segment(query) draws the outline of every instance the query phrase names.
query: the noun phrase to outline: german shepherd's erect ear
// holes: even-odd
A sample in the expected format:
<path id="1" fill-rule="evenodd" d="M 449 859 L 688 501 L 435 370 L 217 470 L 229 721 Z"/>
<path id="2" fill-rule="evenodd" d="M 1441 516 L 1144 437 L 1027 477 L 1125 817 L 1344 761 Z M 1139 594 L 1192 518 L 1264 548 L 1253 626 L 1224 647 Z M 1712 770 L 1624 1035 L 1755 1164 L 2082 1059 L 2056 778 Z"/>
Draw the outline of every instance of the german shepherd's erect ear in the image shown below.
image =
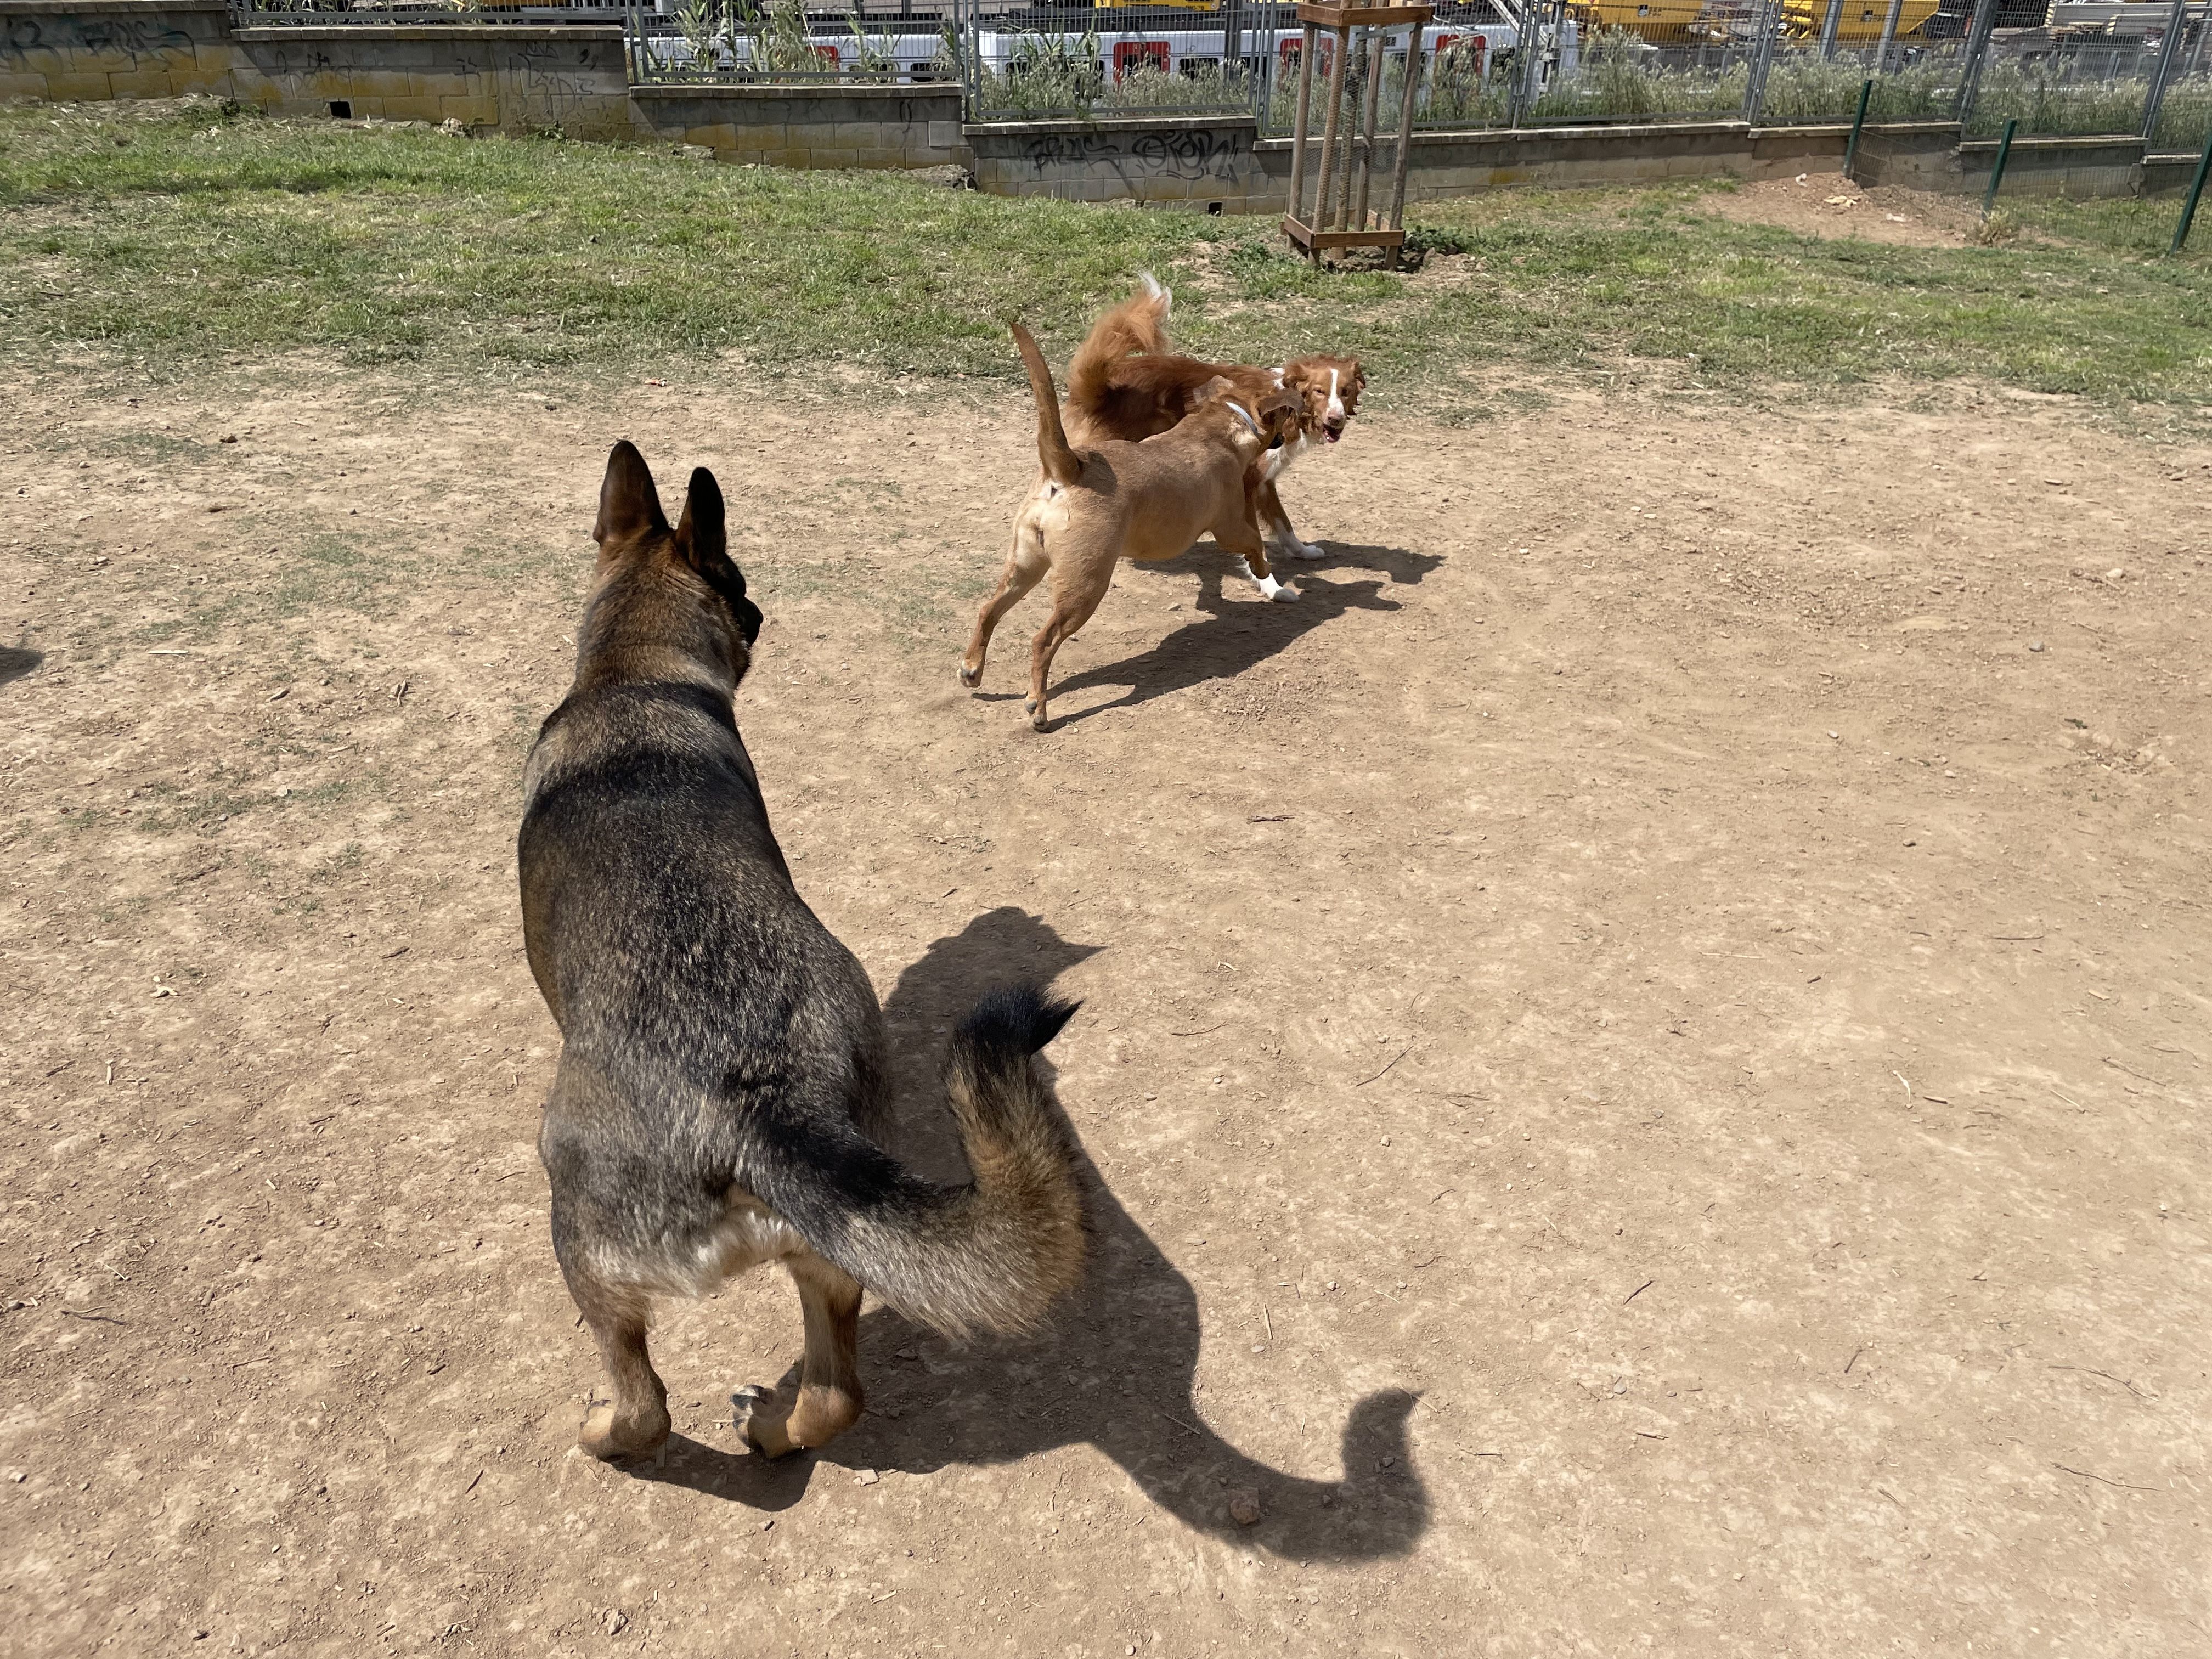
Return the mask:
<path id="1" fill-rule="evenodd" d="M 598 515 L 592 535 L 605 554 L 617 547 L 657 532 L 665 533 L 669 528 L 650 470 L 637 448 L 627 439 L 618 441 L 611 452 L 603 482 Z"/>
<path id="2" fill-rule="evenodd" d="M 727 555 L 724 499 L 713 473 L 702 467 L 695 470 L 690 479 L 683 515 L 674 533 L 677 554 L 728 605 L 748 649 L 756 642 L 763 619 L 762 611 L 748 599 L 744 576 Z"/>
<path id="3" fill-rule="evenodd" d="M 691 571 L 724 603 L 747 649 L 757 641 L 763 615 L 748 598 L 745 580 L 727 555 L 724 500 L 714 477 L 705 468 L 696 469 L 690 481 L 681 520 L 672 532 L 648 466 L 635 447 L 626 439 L 613 447 L 605 476 L 593 536 L 600 546 L 602 568 L 622 550 L 667 537 L 678 561 Z"/>

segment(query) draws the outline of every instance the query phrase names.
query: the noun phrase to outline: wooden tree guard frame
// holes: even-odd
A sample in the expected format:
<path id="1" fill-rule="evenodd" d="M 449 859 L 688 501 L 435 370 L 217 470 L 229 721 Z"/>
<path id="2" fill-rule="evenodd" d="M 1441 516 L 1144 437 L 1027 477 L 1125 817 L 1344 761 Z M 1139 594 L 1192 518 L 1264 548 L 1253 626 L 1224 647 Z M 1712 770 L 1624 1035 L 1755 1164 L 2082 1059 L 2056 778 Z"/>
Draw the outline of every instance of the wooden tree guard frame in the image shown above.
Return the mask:
<path id="1" fill-rule="evenodd" d="M 1423 70 L 1422 30 L 1435 14 L 1431 5 L 1306 3 L 1297 8 L 1304 29 L 1293 138 L 1289 210 L 1282 223 L 1285 235 L 1316 264 L 1324 250 L 1364 247 L 1387 248 L 1395 269 L 1404 240 L 1403 212 L 1415 105 Z M 1376 132 L 1388 31 L 1411 26 L 1388 211 L 1370 212 L 1369 200 L 1377 152 Z M 1316 51 L 1324 32 L 1334 38 L 1316 189 L 1310 211 L 1306 199 Z M 1353 111 L 1349 130 L 1344 118 L 1346 82 L 1356 33 L 1365 65 L 1364 109 Z"/>

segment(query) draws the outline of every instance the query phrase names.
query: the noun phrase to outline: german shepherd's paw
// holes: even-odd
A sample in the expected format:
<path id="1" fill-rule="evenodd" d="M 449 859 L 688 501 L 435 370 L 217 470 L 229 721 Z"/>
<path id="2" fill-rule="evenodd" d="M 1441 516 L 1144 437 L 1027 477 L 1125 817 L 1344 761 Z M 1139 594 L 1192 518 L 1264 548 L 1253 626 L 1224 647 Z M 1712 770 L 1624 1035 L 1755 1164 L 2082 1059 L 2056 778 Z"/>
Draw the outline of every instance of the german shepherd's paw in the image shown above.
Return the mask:
<path id="1" fill-rule="evenodd" d="M 665 1447 L 672 1425 L 665 1407 L 655 1404 L 647 1413 L 618 1421 L 612 1403 L 600 1403 L 591 1407 L 579 1430 L 578 1445 L 589 1455 L 606 1462 L 659 1455 Z"/>
<path id="2" fill-rule="evenodd" d="M 733 1422 L 749 1448 L 771 1458 L 825 1444 L 860 1419 L 863 1403 L 859 1389 L 812 1385 L 801 1387 L 788 1402 L 764 1385 L 748 1385 L 732 1395 Z"/>
<path id="3" fill-rule="evenodd" d="M 983 672 L 981 666 L 971 670 L 963 662 L 957 667 L 957 677 L 960 684 L 968 689 L 975 689 L 980 685 Z"/>
<path id="4" fill-rule="evenodd" d="M 788 1434 L 788 1408 L 778 1408 L 775 1390 L 763 1385 L 747 1385 L 732 1393 L 733 1425 L 747 1448 L 769 1457 L 780 1457 L 797 1449 Z"/>

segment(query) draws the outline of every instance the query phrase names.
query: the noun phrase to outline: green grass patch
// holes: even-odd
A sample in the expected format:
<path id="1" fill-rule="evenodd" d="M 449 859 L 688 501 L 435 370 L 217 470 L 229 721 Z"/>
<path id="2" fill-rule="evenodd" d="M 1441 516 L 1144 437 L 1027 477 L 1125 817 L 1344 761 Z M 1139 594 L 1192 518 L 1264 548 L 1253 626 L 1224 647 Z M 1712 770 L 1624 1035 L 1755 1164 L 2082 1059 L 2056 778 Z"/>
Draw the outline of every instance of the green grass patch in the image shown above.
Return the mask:
<path id="1" fill-rule="evenodd" d="M 1376 366 L 1376 404 L 1463 419 L 1485 414 L 1498 369 L 1637 374 L 1656 359 L 1705 385 L 1836 386 L 1974 377 L 2109 401 L 2203 406 L 2212 386 L 2212 259 L 2154 258 L 2166 204 L 2022 204 L 2035 235 L 2001 247 L 1911 248 L 1802 235 L 1705 212 L 1706 185 L 1631 191 L 1505 192 L 1422 208 L 1416 223 L 1437 258 L 1420 274 L 1316 270 L 1290 255 L 1269 222 L 988 198 L 881 173 L 807 173 L 705 165 L 653 149 L 447 137 L 425 131 L 15 106 L 0 112 L 0 351 L 32 363 L 71 349 L 157 372 L 309 349 L 370 364 L 401 360 L 465 369 L 613 371 L 732 356 L 770 372 L 847 364 L 887 374 L 1019 381 L 1002 319 L 1021 313 L 1063 355 L 1097 310 L 1149 268 L 1177 285 L 1176 329 L 1188 349 L 1253 362 L 1323 346 L 1359 351 Z M 362 603 L 372 588 L 336 541 L 303 564 L 301 579 Z"/>

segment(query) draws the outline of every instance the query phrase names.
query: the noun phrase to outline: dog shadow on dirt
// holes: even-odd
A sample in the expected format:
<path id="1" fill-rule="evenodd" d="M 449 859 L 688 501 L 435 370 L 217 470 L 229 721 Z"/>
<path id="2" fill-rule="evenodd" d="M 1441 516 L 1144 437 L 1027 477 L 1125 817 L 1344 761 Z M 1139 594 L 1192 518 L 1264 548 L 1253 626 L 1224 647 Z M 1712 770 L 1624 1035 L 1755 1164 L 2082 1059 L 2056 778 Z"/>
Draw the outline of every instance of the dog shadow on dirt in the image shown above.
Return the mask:
<path id="1" fill-rule="evenodd" d="M 1344 1479 L 1322 1482 L 1279 1473 L 1238 1451 L 1210 1429 L 1191 1392 L 1200 1346 L 1201 1315 L 1194 1289 L 1116 1200 L 1086 1156 L 1079 1158 L 1091 1231 L 1085 1283 L 1039 1337 L 953 1342 L 876 1306 L 861 1320 L 860 1370 L 870 1399 L 861 1422 L 825 1449 L 773 1462 L 674 1437 L 665 1464 L 634 1472 L 764 1510 L 782 1510 L 800 1499 L 817 1465 L 929 1475 L 951 1464 L 1000 1465 L 1078 1442 L 1097 1446 L 1153 1500 L 1194 1529 L 1304 1562 L 1349 1561 L 1406 1554 L 1428 1526 L 1429 1500 L 1409 1456 L 1405 1425 L 1416 1396 L 1399 1390 L 1375 1394 L 1352 1406 L 1340 1433 Z M 938 1073 L 950 1029 L 985 989 L 1018 979 L 1048 980 L 1103 948 L 1067 942 L 1043 921 L 1008 906 L 979 915 L 904 971 L 884 1006 L 900 1085 L 899 1156 L 937 1180 L 964 1179 Z M 1243 1526 L 1229 1512 L 1233 1494 L 1256 1493 L 1262 1516 Z"/>
<path id="2" fill-rule="evenodd" d="M 1158 592 L 1148 579 L 1155 572 L 1198 572 L 1202 586 L 1194 606 L 1200 617 L 1177 628 L 1142 654 L 1083 669 L 1050 687 L 1055 730 L 1115 709 L 1130 708 L 1213 680 L 1233 678 L 1266 660 L 1316 628 L 1353 611 L 1394 611 L 1403 607 L 1387 592 L 1391 585 L 1413 586 L 1443 562 L 1442 556 L 1376 545 L 1328 544 L 1323 561 L 1272 561 L 1276 574 L 1297 586 L 1301 598 L 1291 603 L 1266 603 L 1255 597 L 1232 601 L 1224 597 L 1224 582 L 1250 585 L 1242 563 L 1207 542 L 1175 558 L 1118 573 L 1128 593 Z M 1068 708 L 1070 695 L 1098 687 L 1127 688 L 1122 696 L 1088 708 Z M 1358 572 L 1380 573 L 1380 579 L 1358 579 Z M 1019 653 L 1023 674 L 1027 673 L 1025 648 Z"/>
<path id="3" fill-rule="evenodd" d="M 34 671 L 43 660 L 43 654 L 38 651 L 20 647 L 0 647 L 0 686 L 26 677 Z"/>

